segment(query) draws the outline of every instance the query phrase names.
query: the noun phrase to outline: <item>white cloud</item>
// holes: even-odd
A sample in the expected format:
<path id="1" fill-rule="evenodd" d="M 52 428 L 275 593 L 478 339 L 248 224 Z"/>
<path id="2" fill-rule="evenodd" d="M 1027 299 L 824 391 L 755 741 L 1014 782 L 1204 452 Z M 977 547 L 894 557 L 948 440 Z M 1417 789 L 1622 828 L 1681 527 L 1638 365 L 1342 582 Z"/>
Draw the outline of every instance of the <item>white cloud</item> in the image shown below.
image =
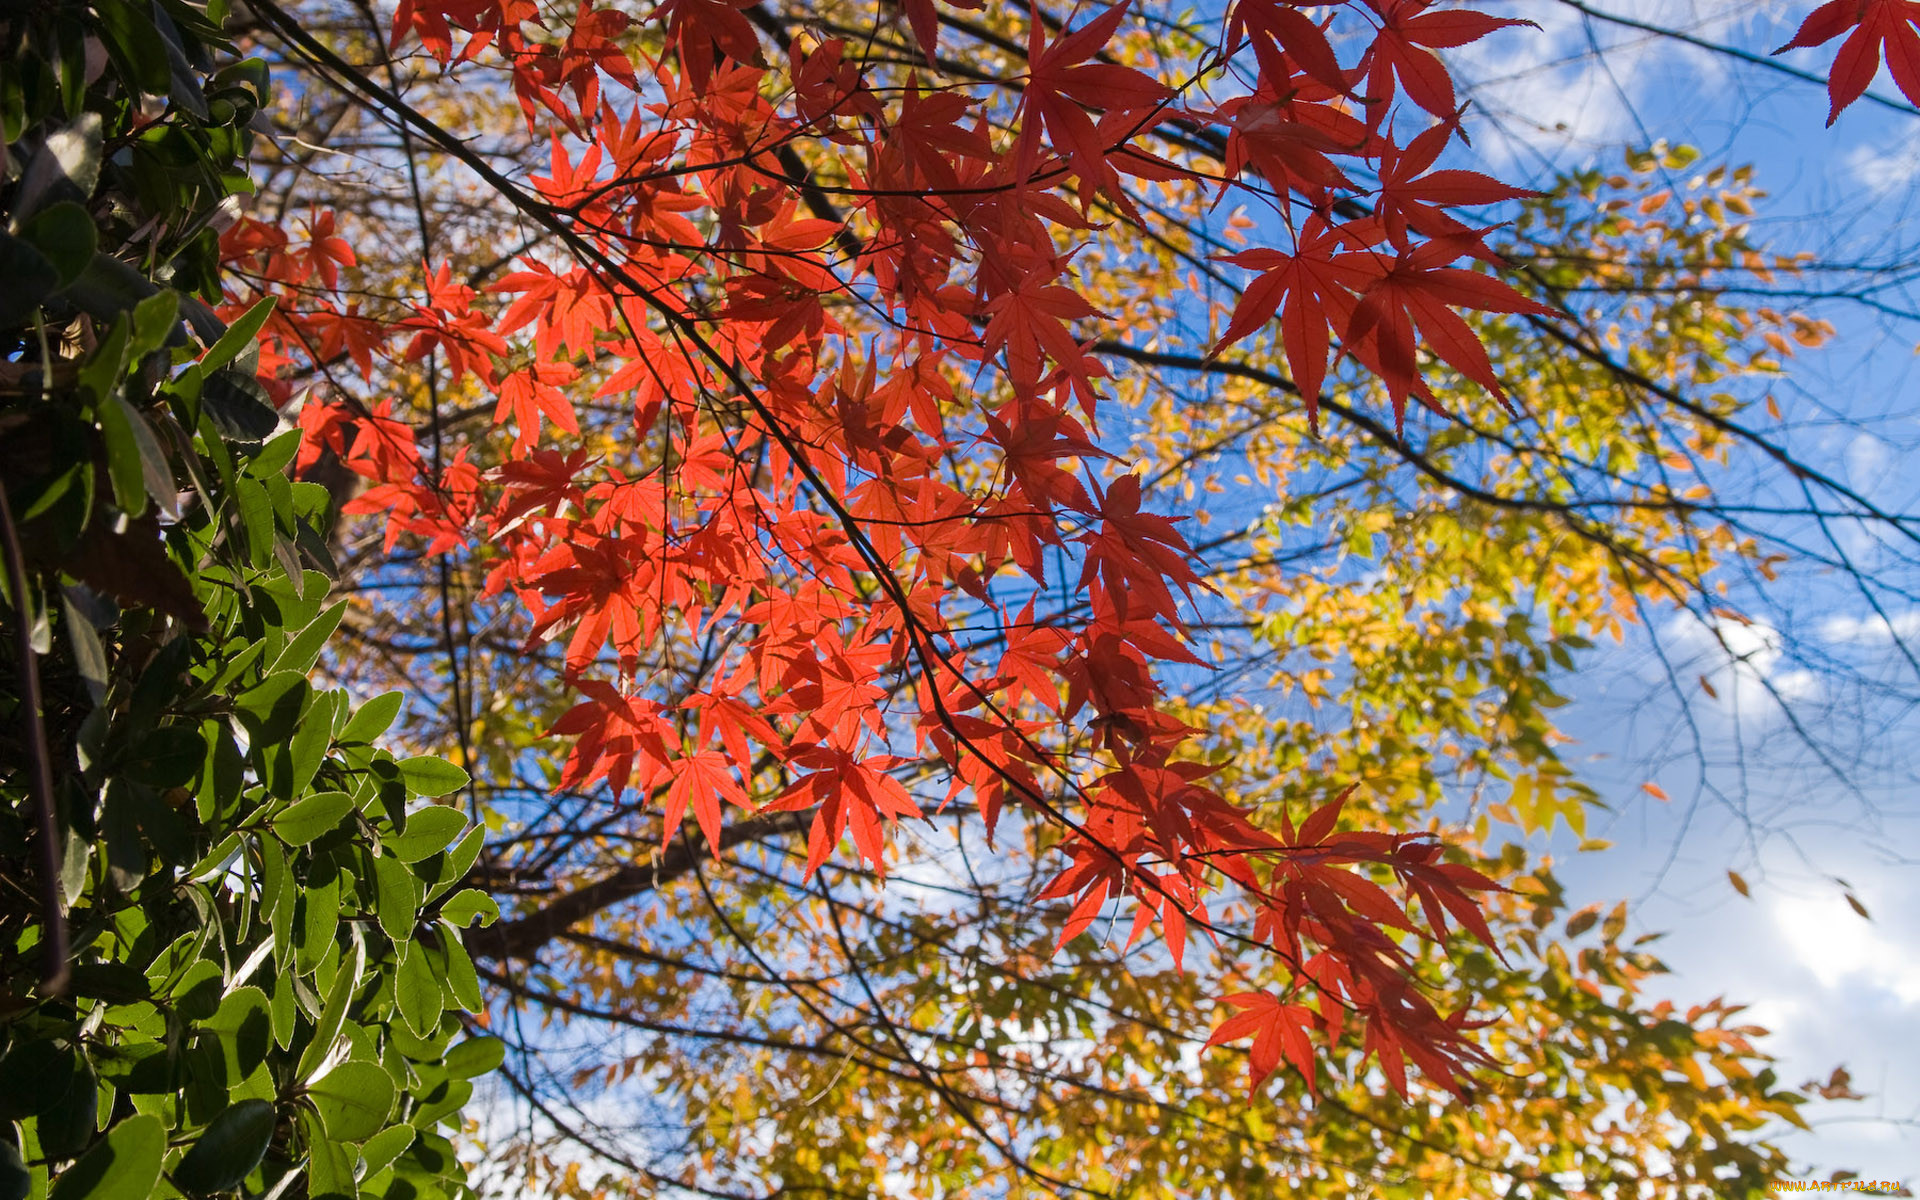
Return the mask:
<path id="1" fill-rule="evenodd" d="M 1676 669 L 1699 673 L 1720 707 L 1739 720 L 1778 713 L 1778 704 L 1816 698 L 1822 690 L 1818 676 L 1804 669 L 1781 669 L 1785 651 L 1784 639 L 1779 630 L 1763 622 L 1716 618 L 1708 622 L 1688 613 L 1670 620 L 1664 630 Z"/>
<path id="2" fill-rule="evenodd" d="M 1920 609 L 1912 609 L 1890 616 L 1874 615 L 1866 617 L 1838 616 L 1830 618 L 1820 625 L 1820 635 L 1826 641 L 1844 644 L 1883 645 L 1920 638 Z"/>
<path id="3" fill-rule="evenodd" d="M 1874 195 L 1883 195 L 1900 190 L 1920 181 L 1920 145 L 1906 144 L 1887 149 L 1869 143 L 1852 148 L 1844 157 L 1843 165 L 1852 178 Z"/>
<path id="4" fill-rule="evenodd" d="M 1871 988 L 1892 996 L 1904 1007 L 1920 1006 L 1920 945 L 1905 944 L 1882 925 L 1868 920 L 1853 911 L 1841 896 L 1828 894 L 1813 898 L 1780 898 L 1771 904 L 1771 918 L 1789 953 L 1828 990 Z"/>

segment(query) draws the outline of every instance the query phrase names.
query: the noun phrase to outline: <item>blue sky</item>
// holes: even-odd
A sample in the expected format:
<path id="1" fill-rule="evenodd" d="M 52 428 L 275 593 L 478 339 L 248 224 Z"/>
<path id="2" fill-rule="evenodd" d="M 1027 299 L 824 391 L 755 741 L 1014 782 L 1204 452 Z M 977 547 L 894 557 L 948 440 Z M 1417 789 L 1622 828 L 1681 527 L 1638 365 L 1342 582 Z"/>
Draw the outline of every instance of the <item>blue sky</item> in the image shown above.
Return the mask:
<path id="1" fill-rule="evenodd" d="M 1587 778 L 1614 807 L 1591 831 L 1614 849 L 1560 859 L 1576 903 L 1629 897 L 1639 929 L 1667 934 L 1655 948 L 1675 972 L 1656 989 L 1684 1002 L 1722 996 L 1749 1002 L 1785 1082 L 1796 1084 L 1846 1064 L 1866 1102 L 1816 1104 L 1807 1111 L 1816 1131 L 1784 1139 L 1809 1176 L 1847 1169 L 1920 1187 L 1920 878 L 1910 848 L 1920 843 L 1920 789 L 1915 780 L 1920 680 L 1909 661 L 1920 641 L 1914 558 L 1877 531 L 1848 524 L 1828 532 L 1864 570 L 1884 610 L 1876 614 L 1856 585 L 1831 573 L 1802 573 L 1735 601 L 1759 623 L 1734 630 L 1738 664 L 1699 626 L 1680 622 L 1642 632 L 1566 681 Z M 1751 163 L 1771 197 L 1754 228 L 1769 249 L 1877 269 L 1828 275 L 1859 290 L 1859 299 L 1801 303 L 1840 330 L 1829 347 L 1800 356 L 1776 391 L 1791 449 L 1895 513 L 1920 512 L 1920 380 L 1915 377 L 1914 264 L 1920 264 L 1920 117 L 1871 104 L 1856 105 L 1829 131 L 1822 88 L 1589 16 L 1563 0 L 1515 0 L 1500 7 L 1543 28 L 1504 33 L 1453 58 L 1478 107 L 1470 125 L 1478 152 L 1508 179 L 1543 179 L 1560 168 L 1617 162 L 1620 148 L 1662 138 L 1703 149 L 1702 164 Z M 1769 0 L 1593 0 L 1588 9 L 1682 30 L 1705 40 L 1763 54 L 1786 40 L 1813 3 Z M 1654 653 L 1656 638 L 1686 681 L 1705 675 L 1719 697 L 1672 688 Z M 1832 47 L 1784 60 L 1824 72 Z M 1742 486 L 1775 487 L 1756 465 Z M 1663 804 L 1640 787 L 1651 781 L 1671 797 Z M 1899 98 L 1884 71 L 1873 90 Z M 1741 897 L 1727 872 L 1738 871 L 1752 895 Z M 1850 893 L 1872 916 L 1863 920 L 1847 902 Z"/>

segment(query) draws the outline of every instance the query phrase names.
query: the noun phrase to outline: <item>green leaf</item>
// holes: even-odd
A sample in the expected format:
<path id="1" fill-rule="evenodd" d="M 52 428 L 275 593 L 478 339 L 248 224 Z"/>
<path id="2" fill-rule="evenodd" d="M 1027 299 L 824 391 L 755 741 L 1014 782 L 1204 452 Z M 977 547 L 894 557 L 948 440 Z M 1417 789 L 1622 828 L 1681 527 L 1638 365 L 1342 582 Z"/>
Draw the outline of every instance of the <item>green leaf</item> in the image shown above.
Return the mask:
<path id="1" fill-rule="evenodd" d="M 486 831 L 484 826 L 475 825 L 454 847 L 438 860 L 438 869 L 426 897 L 428 903 L 464 880 L 484 846 Z"/>
<path id="2" fill-rule="evenodd" d="M 247 534 L 249 556 L 256 566 L 266 563 L 271 555 L 274 542 L 274 526 L 271 500 L 265 488 L 257 481 L 245 474 L 234 479 L 233 496 L 244 528 Z"/>
<path id="3" fill-rule="evenodd" d="M 80 1160 L 53 1180 L 48 1200 L 147 1200 L 158 1182 L 166 1148 L 166 1130 L 155 1116 L 140 1114 L 119 1123 Z"/>
<path id="4" fill-rule="evenodd" d="M 242 986 L 222 999 L 218 1011 L 202 1025 L 202 1030 L 217 1037 L 230 1085 L 247 1077 L 266 1060 L 272 1043 L 270 1004 L 265 992 L 254 986 Z"/>
<path id="5" fill-rule="evenodd" d="M 419 898 L 418 885 L 414 876 L 403 863 L 389 856 L 384 856 L 373 861 L 376 887 L 376 912 L 380 926 L 395 942 L 406 942 L 411 939 L 416 921 Z"/>
<path id="6" fill-rule="evenodd" d="M 150 983 L 144 974 L 129 963 L 105 961 L 75 966 L 71 972 L 70 987 L 74 995 L 88 998 L 103 999 L 115 1004 L 133 1003 L 148 998 L 151 993 Z"/>
<path id="7" fill-rule="evenodd" d="M 297 1063 L 295 1077 L 302 1080 L 310 1079 L 325 1063 L 341 1030 L 365 965 L 365 949 L 356 941 L 350 962 L 342 964 L 325 999 L 312 1038 Z"/>
<path id="8" fill-rule="evenodd" d="M 424 948 L 413 942 L 402 946 L 400 962 L 394 981 L 395 1002 L 408 1026 L 416 1035 L 425 1038 L 437 1028 L 444 1009 L 445 994 L 440 980 L 436 977 Z"/>
<path id="9" fill-rule="evenodd" d="M 240 833 L 230 833 L 214 846 L 211 850 L 188 869 L 188 878 L 197 880 L 212 876 L 222 870 L 229 860 L 241 850 Z"/>
<path id="10" fill-rule="evenodd" d="M 33 1176 L 26 1166 L 17 1147 L 9 1140 L 0 1137 L 0 1200 L 27 1200 L 33 1189 Z M 408 1129 L 408 1142 L 410 1145 L 412 1132 Z"/>
<path id="11" fill-rule="evenodd" d="M 273 832 L 288 845 L 304 845 L 335 829 L 354 808 L 352 797 L 345 792 L 329 791 L 311 795 L 278 814 L 271 821 Z"/>
<path id="12" fill-rule="evenodd" d="M 400 761 L 399 766 L 402 777 L 411 793 L 425 797 L 437 797 L 457 791 L 468 784 L 470 777 L 465 770 L 443 759 L 432 756 L 419 756 Z"/>
<path id="13" fill-rule="evenodd" d="M 465 1013 L 478 1013 L 484 1006 L 476 971 L 461 939 L 457 928 L 443 922 L 441 926 L 441 952 L 444 956 L 446 990 Z"/>
<path id="14" fill-rule="evenodd" d="M 96 403 L 96 414 L 105 443 L 109 475 L 116 503 L 128 515 L 137 517 L 145 511 L 148 499 L 141 445 L 132 427 L 132 418 L 137 416 L 115 390 L 104 394 Z"/>
<path id="15" fill-rule="evenodd" d="M 221 433 L 237 441 L 262 442 L 273 434 L 280 420 L 266 390 L 254 376 L 237 369 L 222 369 L 206 375 L 202 383 L 200 396 L 204 411 Z"/>
<path id="16" fill-rule="evenodd" d="M 297 672 L 281 672 L 270 675 L 259 684 L 236 698 L 235 708 L 255 750 L 276 742 L 284 743 L 291 739 L 308 704 L 310 688 L 305 674 Z"/>
<path id="17" fill-rule="evenodd" d="M 100 114 L 89 112 L 81 115 L 69 126 L 52 131 L 28 162 L 19 184 L 12 206 L 17 219 L 25 220 L 38 214 L 43 208 L 63 202 L 73 203 L 76 207 L 90 200 L 98 182 L 104 150 L 104 127 Z"/>
<path id="18" fill-rule="evenodd" d="M 282 476 L 284 469 L 293 458 L 299 447 L 303 434 L 296 429 L 274 437 L 247 463 L 247 473 L 260 480 Z"/>
<path id="19" fill-rule="evenodd" d="M 110 402 L 124 406 L 129 430 L 138 451 L 143 484 L 149 497 L 170 517 L 177 519 L 180 514 L 179 493 L 171 463 L 146 417 L 129 403 L 122 394 L 116 394 Z"/>
<path id="20" fill-rule="evenodd" d="M 275 1045 L 283 1049 L 290 1048 L 297 1025 L 298 1013 L 294 980 L 289 973 L 274 976 L 270 1005 L 270 1015 Z"/>
<path id="21" fill-rule="evenodd" d="M 301 1121 L 308 1145 L 308 1167 L 307 1194 L 310 1200 L 351 1200 L 359 1194 L 353 1171 L 352 1155 L 329 1135 L 316 1114 L 303 1113 Z"/>
<path id="22" fill-rule="evenodd" d="M 262 1159 L 271 1143 L 276 1123 L 274 1106 L 265 1100 L 249 1099 L 232 1104 L 213 1121 L 170 1174 L 173 1182 L 185 1192 L 203 1194 L 236 1190 Z"/>
<path id="23" fill-rule="evenodd" d="M 276 301 L 276 297 L 268 296 L 255 304 L 233 322 L 200 361 L 201 368 L 210 375 L 229 364 L 254 345 L 260 330 L 272 314 Z"/>
<path id="24" fill-rule="evenodd" d="M 373 698 L 358 708 L 349 720 L 337 739 L 342 744 L 370 744 L 388 729 L 401 709 L 404 699 L 404 692 L 394 690 Z"/>
<path id="25" fill-rule="evenodd" d="M 310 877 L 304 889 L 298 889 L 301 918 L 295 954 L 295 969 L 303 975 L 312 971 L 334 941 L 338 926 L 341 900 L 340 880 L 337 874 L 330 874 L 325 879 Z"/>
<path id="26" fill-rule="evenodd" d="M 0 328 L 30 325 L 36 309 L 61 286 L 60 270 L 31 244 L 0 230 L 0 278 L 7 280 L 7 286 L 0 290 Z"/>
<path id="27" fill-rule="evenodd" d="M 67 592 L 79 589 L 82 585 L 63 590 L 62 603 L 65 630 L 74 653 L 75 665 L 95 706 L 103 703 L 107 693 L 109 669 L 104 648 L 92 623 L 76 609 Z"/>
<path id="28" fill-rule="evenodd" d="M 324 695 L 321 700 L 329 702 L 316 704 L 311 707 L 297 730 L 285 756 L 287 775 L 282 795 L 299 795 L 309 787 L 331 741 L 332 719 L 332 704 Z"/>
<path id="29" fill-rule="evenodd" d="M 99 1083 L 92 1068 L 85 1058 L 81 1057 L 66 1086 L 51 1107 L 40 1114 L 36 1125 L 42 1153 L 53 1159 L 67 1159 L 79 1156 L 93 1139 L 96 1129 Z"/>
<path id="30" fill-rule="evenodd" d="M 464 1040 L 449 1050 L 444 1061 L 444 1068 L 449 1075 L 456 1078 L 471 1078 L 492 1072 L 504 1061 L 506 1043 L 499 1038 L 491 1036 L 479 1036 Z"/>
<path id="31" fill-rule="evenodd" d="M 369 1138 L 385 1128 L 394 1103 L 396 1091 L 392 1078 L 377 1063 L 349 1060 L 339 1064 L 308 1087 L 308 1093 L 330 1138 L 343 1142 L 355 1142 Z"/>
<path id="32" fill-rule="evenodd" d="M 421 1106 L 409 1119 L 416 1129 L 429 1130 L 440 1121 L 455 1114 L 471 1099 L 474 1088 L 470 1081 L 449 1078 L 425 1098 Z"/>
<path id="33" fill-rule="evenodd" d="M 199 959 L 190 964 L 169 993 L 173 1002 L 183 1015 L 193 1020 L 203 1020 L 213 1017 L 219 1009 L 224 981 L 224 973 L 220 964 L 210 959 Z"/>
<path id="34" fill-rule="evenodd" d="M 133 309 L 133 334 L 129 353 L 137 360 L 184 336 L 179 334 L 179 294 L 171 290 L 159 290 L 139 301 Z"/>
<path id="35" fill-rule="evenodd" d="M 289 671 L 304 674 L 312 670 L 327 642 L 340 624 L 348 603 L 343 599 L 331 607 L 310 623 L 293 639 L 272 666 L 271 671 Z"/>
<path id="36" fill-rule="evenodd" d="M 111 321 L 135 308 L 139 303 L 157 294 L 159 289 L 135 267 L 104 251 L 97 251 L 80 276 L 57 293 L 57 298 L 101 321 Z M 105 395 L 104 389 L 95 389 L 95 395 Z"/>
<path id="37" fill-rule="evenodd" d="M 390 835 L 384 841 L 399 861 L 410 863 L 417 862 L 441 851 L 454 842 L 468 826 L 467 815 L 456 809 L 444 806 L 430 806 L 409 813 L 403 832 Z"/>
<path id="38" fill-rule="evenodd" d="M 21 236 L 39 252 L 57 273 L 59 288 L 71 284 L 83 273 L 95 254 L 97 245 L 97 230 L 91 217 L 81 204 L 69 200 L 49 205 L 22 225 Z"/>
<path id="39" fill-rule="evenodd" d="M 402 1153 L 410 1147 L 415 1137 L 415 1131 L 411 1126 L 402 1124 L 389 1127 L 361 1144 L 360 1151 L 366 1176 L 371 1178 L 387 1167 Z"/>
<path id="40" fill-rule="evenodd" d="M 157 96 L 165 95 L 171 87 L 172 73 L 159 33 L 142 5 L 127 3 L 101 4 L 96 11 L 110 53 L 117 58 L 132 81 L 145 93 Z"/>
<path id="41" fill-rule="evenodd" d="M 151 730 L 135 740 L 121 768 L 132 781 L 163 789 L 189 784 L 197 775 L 207 757 L 207 747 L 198 725 L 174 724 Z"/>
<path id="42" fill-rule="evenodd" d="M 439 909 L 439 917 L 456 928 L 463 928 L 471 925 L 476 917 L 482 918 L 481 922 L 482 927 L 493 924 L 500 916 L 497 901 L 479 889 L 469 888 L 456 893 L 445 901 Z"/>

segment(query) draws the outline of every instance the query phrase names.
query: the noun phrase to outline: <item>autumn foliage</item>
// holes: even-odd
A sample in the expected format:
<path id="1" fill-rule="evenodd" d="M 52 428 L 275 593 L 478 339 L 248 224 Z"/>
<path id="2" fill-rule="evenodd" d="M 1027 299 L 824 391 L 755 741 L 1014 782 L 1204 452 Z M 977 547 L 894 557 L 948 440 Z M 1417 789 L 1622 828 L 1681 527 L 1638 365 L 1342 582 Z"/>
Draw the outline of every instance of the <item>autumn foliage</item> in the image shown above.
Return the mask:
<path id="1" fill-rule="evenodd" d="M 1553 314 L 1514 286 L 1470 211 L 1528 194 L 1448 162 L 1461 105 L 1439 51 L 1528 32 L 1511 21 L 1423 0 L 1234 0 L 1199 73 L 1162 79 L 1109 53 L 1143 32 L 1125 3 L 1028 23 L 1022 73 L 1003 78 L 943 58 L 943 24 L 970 6 L 908 0 L 900 8 L 920 60 L 883 77 L 853 62 L 847 46 L 728 0 L 670 0 L 650 13 L 663 54 L 641 52 L 626 11 L 583 4 L 569 24 L 524 0 L 404 0 L 390 29 L 393 47 L 419 45 L 453 78 L 482 67 L 504 72 L 528 127 L 549 133 L 549 161 L 524 184 L 487 178 L 549 241 L 479 292 L 441 262 L 406 317 L 375 322 L 333 291 L 354 254 L 322 212 L 298 232 L 243 220 L 224 239 L 229 258 L 283 303 L 268 331 L 263 368 L 322 363 L 432 371 L 443 387 L 477 384 L 495 398 L 490 434 L 446 438 L 331 389 L 304 398 L 302 470 L 331 457 L 366 482 L 346 511 L 385 519 L 388 543 L 484 555 L 489 593 L 516 599 L 537 643 L 560 642 L 577 704 L 550 729 L 569 749 L 559 785 L 662 807 L 670 840 L 688 813 L 716 849 L 729 810 L 810 812 L 809 874 L 841 848 L 884 871 L 891 825 L 925 815 L 900 773 L 931 758 L 992 829 L 1011 810 L 1056 828 L 1064 942 L 1128 905 L 1135 939 L 1158 927 L 1176 963 L 1192 936 L 1230 937 L 1209 915 L 1227 899 L 1253 907 L 1252 936 L 1292 974 L 1288 991 L 1232 994 L 1216 1042 L 1251 1037 L 1254 1084 L 1284 1062 L 1313 1077 L 1315 1044 L 1354 1027 L 1397 1089 L 1410 1064 L 1457 1095 L 1480 1055 L 1464 1013 L 1439 1012 L 1412 980 L 1406 939 L 1486 932 L 1476 897 L 1494 886 L 1432 834 L 1340 831 L 1338 801 L 1271 829 L 1210 785 L 1190 727 L 1169 709 L 1166 678 L 1201 668 L 1187 633 L 1205 587 L 1179 522 L 1157 514 L 1137 475 L 1106 472 L 1102 313 L 1081 292 L 1080 270 L 1136 213 L 1124 180 L 1191 183 L 1250 213 L 1251 248 L 1219 257 L 1247 280 L 1213 351 L 1271 333 L 1312 416 L 1329 371 L 1345 360 L 1379 379 L 1399 425 L 1410 400 L 1436 408 L 1435 371 L 1505 394 L 1468 313 Z M 1906 54 L 1909 5 L 1846 3 L 1817 12 L 1795 46 L 1852 33 L 1833 87 L 1837 112 L 1880 42 Z M 588 374 L 595 401 L 628 407 L 644 470 L 613 464 L 576 437 Z M 636 672 L 645 651 L 666 639 L 702 656 L 695 690 L 677 693 Z"/>

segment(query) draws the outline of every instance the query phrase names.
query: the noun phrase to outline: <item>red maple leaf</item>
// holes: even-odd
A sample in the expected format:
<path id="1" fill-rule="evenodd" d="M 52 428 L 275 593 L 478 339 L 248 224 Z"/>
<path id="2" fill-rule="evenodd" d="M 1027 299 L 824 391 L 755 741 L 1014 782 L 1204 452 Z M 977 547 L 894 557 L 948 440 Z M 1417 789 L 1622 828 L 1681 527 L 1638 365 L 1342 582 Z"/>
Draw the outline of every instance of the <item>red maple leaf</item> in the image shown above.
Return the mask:
<path id="1" fill-rule="evenodd" d="M 1428 12 L 1433 0 L 1366 0 L 1382 22 L 1367 58 L 1367 98 L 1376 102 L 1371 116 L 1376 126 L 1385 119 L 1395 77 L 1408 98 L 1425 110 L 1444 119 L 1454 117 L 1458 106 L 1451 76 L 1434 50 L 1468 45 L 1500 27 L 1534 24 L 1520 19 L 1500 18 L 1457 8 Z"/>
<path id="2" fill-rule="evenodd" d="M 1920 105 L 1920 4 L 1910 0 L 1831 0 L 1810 13 L 1792 39 L 1773 53 L 1822 45 L 1852 30 L 1836 55 L 1829 79 L 1830 113 L 1826 124 L 1832 127 L 1841 112 L 1862 96 L 1879 70 L 1883 45 L 1888 69 L 1901 92 L 1912 102 Z"/>
<path id="3" fill-rule="evenodd" d="M 568 364 L 537 363 L 509 374 L 500 382 L 494 422 L 499 425 L 511 416 L 517 429 L 511 452 L 514 457 L 524 457 L 540 438 L 542 416 L 568 433 L 577 435 L 580 431 L 572 406 L 561 386 L 578 378 L 579 370 Z"/>
<path id="4" fill-rule="evenodd" d="M 578 737 L 563 770 L 558 787 L 585 789 L 601 778 L 607 781 L 617 799 L 631 783 L 644 788 L 651 786 L 669 756 L 667 740 L 674 735 L 673 726 L 663 718 L 660 706 L 650 699 L 625 694 L 603 680 L 583 679 L 576 684 L 585 699 L 565 713 L 548 731 L 548 737 L 574 736 Z"/>
<path id="5" fill-rule="evenodd" d="M 1303 223 L 1293 254 L 1271 249 L 1252 250 L 1226 257 L 1224 261 L 1263 272 L 1242 292 L 1228 327 L 1211 351 L 1216 355 L 1280 314 L 1282 344 L 1292 377 L 1305 401 L 1310 424 L 1317 430 L 1317 412 L 1331 347 L 1331 327 L 1344 327 L 1354 304 L 1354 290 L 1365 285 L 1369 273 L 1341 252 L 1344 243 L 1338 228 L 1316 214 Z"/>
<path id="6" fill-rule="evenodd" d="M 1250 1092 L 1256 1092 L 1264 1081 L 1285 1061 L 1294 1066 L 1316 1094 L 1313 1050 L 1308 1031 L 1318 1020 L 1318 1014 L 1303 1005 L 1282 1002 L 1278 997 L 1264 991 L 1229 995 L 1222 998 L 1222 1003 L 1241 1011 L 1221 1022 L 1207 1041 L 1209 1047 L 1230 1043 L 1249 1036 L 1254 1039 L 1249 1053 Z"/>
<path id="7" fill-rule="evenodd" d="M 1142 72 L 1119 64 L 1089 62 L 1107 45 L 1125 14 L 1131 0 L 1124 0 L 1080 28 L 1063 34 L 1049 45 L 1044 38 L 1044 26 L 1037 8 L 1031 9 L 1029 35 L 1029 80 L 1021 102 L 1030 119 L 1021 126 L 1015 169 L 1020 180 L 1030 179 L 1040 156 L 1039 129 L 1044 128 L 1051 148 L 1065 156 L 1069 170 L 1081 178 L 1083 194 L 1090 185 L 1118 192 L 1118 180 L 1106 159 L 1107 148 L 1086 108 L 1090 106 L 1133 113 L 1146 112 L 1166 103 L 1173 96 L 1170 88 Z"/>
<path id="8" fill-rule="evenodd" d="M 1348 346 L 1384 381 L 1393 403 L 1397 430 L 1404 422 L 1405 397 L 1415 391 L 1419 381 L 1417 352 L 1422 346 L 1504 402 L 1505 395 L 1479 337 L 1453 309 L 1459 307 L 1494 312 L 1554 316 L 1554 311 L 1491 276 L 1451 265 L 1463 249 L 1457 239 L 1437 239 L 1400 253 L 1370 284 L 1355 307 L 1345 333 Z M 1371 253 L 1347 256 L 1357 267 L 1377 262 Z"/>
<path id="9" fill-rule="evenodd" d="M 721 822 L 721 800 L 726 800 L 739 807 L 751 809 L 752 806 L 725 755 L 715 751 L 702 751 L 691 756 L 673 761 L 670 768 L 672 779 L 664 800 L 664 835 L 668 842 L 676 834 L 690 804 L 711 847 L 718 853 Z"/>

